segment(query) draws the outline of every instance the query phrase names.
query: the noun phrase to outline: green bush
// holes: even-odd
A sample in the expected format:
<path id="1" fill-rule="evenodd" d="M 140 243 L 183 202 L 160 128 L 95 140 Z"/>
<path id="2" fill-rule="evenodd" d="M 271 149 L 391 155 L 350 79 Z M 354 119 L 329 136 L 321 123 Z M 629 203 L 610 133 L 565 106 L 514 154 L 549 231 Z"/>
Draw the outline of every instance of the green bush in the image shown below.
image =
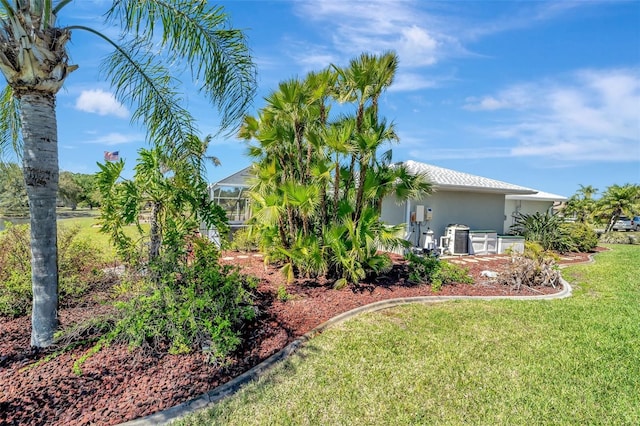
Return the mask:
<path id="1" fill-rule="evenodd" d="M 0 315 L 16 317 L 29 313 L 31 307 L 32 293 L 30 255 L 29 225 L 9 225 L 0 235 Z M 59 306 L 71 306 L 90 289 L 92 285 L 101 279 L 103 262 L 101 254 L 85 239 L 78 238 L 79 227 L 60 227 L 58 234 Z"/>
<path id="2" fill-rule="evenodd" d="M 15 317 L 23 315 L 30 311 L 32 294 L 30 275 L 26 276 L 16 271 L 13 271 L 7 274 L 3 273 L 2 285 L 0 283 L 0 316 L 6 316 Z"/>
<path id="3" fill-rule="evenodd" d="M 575 248 L 579 252 L 588 252 L 594 249 L 598 243 L 598 236 L 594 229 L 590 225 L 583 223 L 567 223 L 565 225 L 568 229 Z"/>
<path id="4" fill-rule="evenodd" d="M 526 241 L 524 247 L 524 251 L 520 257 L 518 253 L 515 253 L 510 250 L 509 253 L 513 258 L 522 257 L 540 262 L 547 260 L 552 260 L 556 262 L 558 261 L 559 257 L 555 252 L 549 250 L 545 250 L 540 243 L 530 241 Z"/>
<path id="5" fill-rule="evenodd" d="M 443 285 L 455 282 L 457 283 L 470 284 L 474 281 L 466 268 L 440 260 L 436 257 L 430 256 L 420 256 L 410 253 L 405 257 L 408 261 L 409 275 L 409 280 L 416 283 L 430 283 L 432 287 L 433 291 L 439 291 Z"/>
<path id="6" fill-rule="evenodd" d="M 632 234 L 620 232 L 611 232 L 603 233 L 600 237 L 599 241 L 603 243 L 610 244 L 640 244 L 640 239 L 636 234 Z"/>
<path id="7" fill-rule="evenodd" d="M 563 218 L 557 215 L 537 212 L 533 214 L 518 214 L 515 218 L 515 223 L 511 226 L 510 231 L 515 234 L 524 236 L 527 241 L 531 241 L 539 243 L 545 250 L 552 250 L 562 253 L 576 251 L 576 246 L 567 223 L 565 223 Z"/>
<path id="8" fill-rule="evenodd" d="M 234 250 L 249 252 L 258 250 L 260 242 L 260 237 L 257 232 L 252 232 L 251 227 L 246 227 L 235 231 L 232 235 L 231 248 Z"/>
<path id="9" fill-rule="evenodd" d="M 218 251 L 213 244 L 203 239 L 196 239 L 193 244 L 193 261 L 188 264 L 176 265 L 171 256 L 162 256 L 151 266 L 156 282 L 150 285 L 151 291 L 117 304 L 120 314 L 114 328 L 106 337 L 106 343 L 121 342 L 134 346 L 146 346 L 158 351 L 167 351 L 171 353 L 185 353 L 198 350 L 208 353 L 212 361 L 220 361 L 240 344 L 239 331 L 243 323 L 254 318 L 256 313 L 252 300 L 251 290 L 257 286 L 256 281 L 240 274 L 236 267 L 218 265 Z"/>

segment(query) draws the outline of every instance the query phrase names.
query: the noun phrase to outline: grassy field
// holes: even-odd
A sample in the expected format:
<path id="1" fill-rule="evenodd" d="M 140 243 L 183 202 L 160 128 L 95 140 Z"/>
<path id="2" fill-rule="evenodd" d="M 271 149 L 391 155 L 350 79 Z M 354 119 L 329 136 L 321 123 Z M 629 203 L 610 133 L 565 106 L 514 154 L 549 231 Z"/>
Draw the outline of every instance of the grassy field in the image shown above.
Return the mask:
<path id="1" fill-rule="evenodd" d="M 447 424 L 515 424 L 558 425 L 597 424 L 640 425 L 640 246 L 615 245 L 612 251 L 598 254 L 595 264 L 571 266 L 562 273 L 575 286 L 574 295 L 568 299 L 548 301 L 478 301 L 406 306 L 360 316 L 329 330 L 311 341 L 301 350 L 258 381 L 251 384 L 234 396 L 213 407 L 182 420 L 181 425 L 314 424 L 368 425 Z"/>
<path id="2" fill-rule="evenodd" d="M 99 209 L 92 210 L 80 210 L 73 212 L 69 211 L 59 212 L 58 223 L 58 227 L 79 227 L 80 231 L 77 237 L 88 239 L 96 248 L 98 252 L 103 253 L 108 261 L 114 261 L 116 253 L 115 249 L 111 244 L 108 235 L 100 232 Z M 133 237 L 137 236 L 137 230 L 133 225 L 124 229 L 128 234 Z M 143 224 L 143 230 L 148 229 L 148 224 Z"/>

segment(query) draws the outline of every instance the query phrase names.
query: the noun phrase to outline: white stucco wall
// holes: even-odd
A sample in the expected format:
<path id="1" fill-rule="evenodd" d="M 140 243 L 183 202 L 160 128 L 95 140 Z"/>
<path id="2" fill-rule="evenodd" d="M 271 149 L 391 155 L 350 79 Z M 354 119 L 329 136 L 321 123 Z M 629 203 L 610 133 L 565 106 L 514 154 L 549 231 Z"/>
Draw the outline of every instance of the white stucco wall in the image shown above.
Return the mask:
<path id="1" fill-rule="evenodd" d="M 505 209 L 504 213 L 505 217 L 503 232 L 508 234 L 510 226 L 514 224 L 514 219 L 513 215 L 518 211 L 523 214 L 533 214 L 537 212 L 542 213 L 548 212 L 553 207 L 553 201 L 518 200 L 505 200 Z"/>
<path id="2" fill-rule="evenodd" d="M 432 209 L 433 215 L 432 220 L 421 224 L 420 231 L 424 232 L 428 228 L 433 229 L 436 239 L 443 235 L 446 227 L 450 224 L 461 224 L 469 226 L 473 230 L 494 230 L 501 233 L 504 226 L 505 199 L 503 194 L 451 191 L 439 191 L 421 200 L 410 200 L 411 211 L 415 211 L 415 205 L 423 205 Z M 388 197 L 383 201 L 381 219 L 385 222 L 391 224 L 406 223 L 406 202 L 399 204 L 394 198 Z"/>

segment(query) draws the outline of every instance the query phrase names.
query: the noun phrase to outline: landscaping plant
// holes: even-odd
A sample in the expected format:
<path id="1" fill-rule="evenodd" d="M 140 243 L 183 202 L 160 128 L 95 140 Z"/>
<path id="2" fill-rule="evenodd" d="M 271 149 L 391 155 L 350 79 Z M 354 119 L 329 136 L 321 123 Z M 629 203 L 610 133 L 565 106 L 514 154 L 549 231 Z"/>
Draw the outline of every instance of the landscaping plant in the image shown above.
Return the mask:
<path id="1" fill-rule="evenodd" d="M 537 242 L 546 250 L 552 250 L 562 253 L 576 251 L 577 248 L 568 225 L 561 216 L 548 213 L 541 213 L 537 212 L 533 214 L 528 214 L 518 213 L 515 218 L 515 222 L 510 228 L 510 232 L 516 235 L 524 236 L 527 241 Z"/>
<path id="2" fill-rule="evenodd" d="M 400 227 L 386 227 L 380 220 L 382 198 L 392 194 L 402 200 L 431 192 L 431 187 L 424 176 L 410 174 L 403 165 L 391 164 L 392 152 L 383 147 L 398 140 L 394 125 L 378 115 L 378 100 L 393 81 L 397 67 L 397 55 L 391 51 L 379 55 L 363 54 L 352 60 L 347 67 L 332 66 L 320 72 L 309 73 L 305 78 L 283 81 L 266 99 L 266 106 L 254 117 L 246 117 L 239 136 L 250 142 L 249 153 L 254 159 L 251 191 L 252 213 L 251 225 L 260 238 L 260 248 L 265 251 L 265 262 L 280 262 L 283 271 L 289 281 L 298 276 L 314 276 L 325 275 L 335 280 L 335 287 L 358 283 L 365 277 L 388 270 L 391 262 L 380 250 L 396 249 L 405 245 Z M 336 117 L 330 114 L 332 106 L 338 102 L 353 110 Z"/>
<path id="3" fill-rule="evenodd" d="M 7 222 L 7 228 L 0 233 L 0 315 L 13 316 L 21 316 L 30 312 L 32 303 L 31 268 L 31 255 L 29 249 L 29 225 L 12 225 Z M 96 284 L 102 280 L 104 263 L 97 249 L 85 238 L 78 237 L 79 227 L 61 227 L 58 232 L 58 246 L 60 278 L 59 289 L 61 306 L 72 306 Z"/>
<path id="4" fill-rule="evenodd" d="M 506 270 L 500 273 L 497 278 L 496 282 L 502 285 L 509 286 L 516 291 L 520 291 L 524 285 L 531 288 L 548 286 L 556 288 L 560 285 L 561 278 L 557 261 L 557 255 L 549 250 L 545 250 L 543 246 L 535 242 L 526 242 L 523 254 L 512 253 L 511 262 Z"/>
<path id="5" fill-rule="evenodd" d="M 218 262 L 219 254 L 214 244 L 203 238 L 193 239 L 193 258 L 176 264 L 177 254 L 165 253 L 151 265 L 154 276 L 161 277 L 158 283 L 149 283 L 148 292 L 116 304 L 119 313 L 113 329 L 105 336 L 104 343 L 122 342 L 132 346 L 143 346 L 158 352 L 185 353 L 196 350 L 206 352 L 212 361 L 220 361 L 240 344 L 239 331 L 243 322 L 254 319 L 256 314 L 252 301 L 252 291 L 256 286 L 256 281 L 239 273 L 237 268 L 227 265 L 222 267 Z"/>
<path id="6" fill-rule="evenodd" d="M 181 152 L 189 142 L 189 135 L 197 130 L 195 119 L 185 106 L 183 95 L 186 81 L 194 81 L 210 105 L 220 112 L 219 120 L 223 129 L 233 128 L 251 102 L 255 93 L 255 68 L 242 31 L 231 28 L 222 8 L 201 0 L 162 0 L 101 2 L 103 22 L 94 28 L 109 28 L 116 38 L 84 25 L 59 25 L 74 17 L 73 5 L 80 3 L 67 0 L 1 0 L 0 5 L 0 71 L 5 78 L 0 99 L 0 153 L 12 146 L 21 158 L 31 220 L 30 246 L 35 254 L 32 258 L 33 301 L 31 346 L 43 348 L 51 345 L 58 322 L 58 269 L 56 208 L 59 180 L 56 99 L 66 80 L 79 66 L 70 62 L 69 42 L 74 32 L 84 32 L 111 48 L 100 68 L 116 101 L 131 109 L 133 122 L 146 128 L 146 140 L 166 151 Z"/>
<path id="7" fill-rule="evenodd" d="M 408 261 L 409 281 L 416 283 L 430 283 L 433 291 L 436 292 L 440 290 L 443 285 L 453 283 L 469 284 L 473 283 L 473 279 L 469 274 L 467 269 L 457 265 L 441 260 L 435 256 L 423 256 L 409 253 L 405 256 Z"/>

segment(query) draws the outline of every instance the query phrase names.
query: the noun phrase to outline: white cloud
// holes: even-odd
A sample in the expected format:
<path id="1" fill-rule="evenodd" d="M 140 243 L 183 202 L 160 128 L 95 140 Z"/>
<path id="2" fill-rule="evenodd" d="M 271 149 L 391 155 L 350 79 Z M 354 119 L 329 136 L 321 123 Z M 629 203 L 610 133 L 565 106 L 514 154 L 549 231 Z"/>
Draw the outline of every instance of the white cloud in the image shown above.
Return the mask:
<path id="1" fill-rule="evenodd" d="M 413 91 L 426 88 L 433 88 L 439 86 L 439 79 L 429 77 L 425 75 L 416 73 L 398 72 L 393 83 L 389 88 L 389 92 L 396 92 Z"/>
<path id="2" fill-rule="evenodd" d="M 512 140 L 516 142 L 509 155 L 516 157 L 540 157 L 549 161 L 579 162 L 584 161 L 637 162 L 640 157 L 640 74 L 637 69 L 608 69 L 604 70 L 585 70 L 574 73 L 563 79 L 547 80 L 508 88 L 494 95 L 487 95 L 481 98 L 468 98 L 464 108 L 474 111 L 510 110 L 509 119 L 502 117 L 503 125 L 486 127 L 485 132 L 488 138 Z"/>
<path id="3" fill-rule="evenodd" d="M 350 58 L 363 52 L 379 52 L 387 50 L 395 50 L 398 54 L 403 67 L 421 67 L 434 65 L 444 57 L 464 51 L 456 37 L 439 32 L 437 28 L 447 28 L 436 15 L 428 15 L 425 11 L 422 3 L 410 1 L 392 2 L 376 0 L 364 2 L 324 1 L 320 2 L 299 2 L 294 4 L 302 19 L 322 27 L 330 28 L 330 42 L 345 62 Z"/>
<path id="4" fill-rule="evenodd" d="M 86 143 L 106 145 L 107 146 L 135 143 L 143 142 L 145 139 L 144 135 L 138 134 L 125 134 L 114 132 L 88 140 L 87 139 Z"/>
<path id="5" fill-rule="evenodd" d="M 99 89 L 97 90 L 83 90 L 76 100 L 75 108 L 82 111 L 92 113 L 96 113 L 102 116 L 111 115 L 122 118 L 126 118 L 129 116 L 129 112 L 126 107 L 119 103 L 111 93 Z"/>
<path id="6" fill-rule="evenodd" d="M 463 108 L 472 111 L 491 111 L 505 109 L 523 109 L 530 108 L 533 103 L 537 102 L 536 97 L 538 88 L 530 84 L 514 85 L 501 91 L 494 95 L 486 95 L 481 98 L 473 97 L 468 97 Z"/>

